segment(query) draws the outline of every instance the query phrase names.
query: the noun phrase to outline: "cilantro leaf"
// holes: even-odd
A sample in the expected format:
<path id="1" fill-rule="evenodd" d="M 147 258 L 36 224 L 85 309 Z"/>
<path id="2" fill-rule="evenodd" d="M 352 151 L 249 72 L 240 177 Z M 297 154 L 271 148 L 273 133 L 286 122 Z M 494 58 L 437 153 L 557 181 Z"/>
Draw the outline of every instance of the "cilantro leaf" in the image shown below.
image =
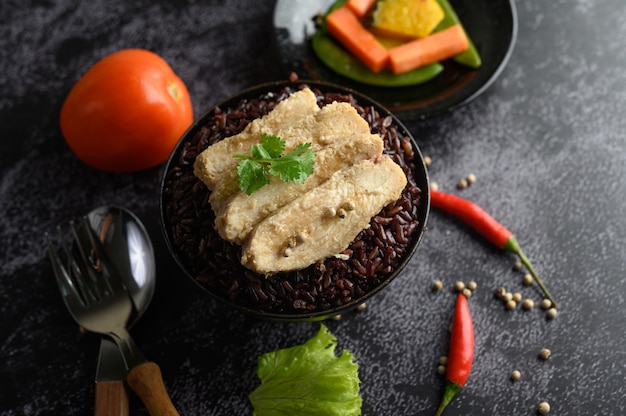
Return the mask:
<path id="1" fill-rule="evenodd" d="M 269 167 L 270 174 L 277 176 L 279 176 L 282 181 L 294 181 L 298 183 L 303 183 L 309 175 L 313 172 L 315 153 L 310 148 L 312 143 L 308 143 L 303 145 L 300 145 L 294 150 L 273 161 Z"/>
<path id="2" fill-rule="evenodd" d="M 327 327 L 322 324 L 318 334 L 301 345 L 267 353 L 261 356 L 258 361 L 257 374 L 262 383 L 249 396 L 255 416 L 301 415 L 332 416 L 357 416 L 361 414 L 362 399 L 359 393 L 359 385 L 358 366 L 351 352 L 344 350 L 339 356 L 335 356 L 336 339 L 329 331 Z"/>
<path id="3" fill-rule="evenodd" d="M 237 167 L 239 188 L 249 195 L 254 191 L 259 189 L 270 182 L 270 178 L 266 169 L 262 164 L 252 160 L 242 160 Z"/>
<path id="4" fill-rule="evenodd" d="M 261 142 L 260 146 L 265 150 L 267 156 L 263 157 L 268 159 L 273 158 L 279 158 L 285 150 L 286 142 L 275 135 L 270 135 L 263 133 L 261 135 Z"/>
<path id="5" fill-rule="evenodd" d="M 239 188 L 249 195 L 263 186 L 270 183 L 269 175 L 278 176 L 283 182 L 293 181 L 297 183 L 303 183 L 312 172 L 314 167 L 315 153 L 311 149 L 311 143 L 298 145 L 295 149 L 285 154 L 286 142 L 275 135 L 262 134 L 260 144 L 251 146 L 250 155 L 236 154 L 232 156 L 243 160 L 237 166 Z"/>

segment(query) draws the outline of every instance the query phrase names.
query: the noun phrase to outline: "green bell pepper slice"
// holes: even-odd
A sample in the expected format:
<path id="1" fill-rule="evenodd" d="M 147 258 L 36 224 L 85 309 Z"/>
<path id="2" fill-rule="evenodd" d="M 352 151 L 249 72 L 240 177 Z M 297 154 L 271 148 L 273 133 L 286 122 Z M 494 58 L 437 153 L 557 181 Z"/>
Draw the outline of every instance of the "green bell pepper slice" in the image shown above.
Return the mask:
<path id="1" fill-rule="evenodd" d="M 482 64 L 482 60 L 480 55 L 472 40 L 466 32 L 470 47 L 465 51 L 453 57 L 452 59 L 460 64 L 468 66 L 475 69 L 479 68 Z M 435 32 L 440 31 L 456 24 L 460 25 L 464 28 L 461 21 L 448 0 L 437 0 L 444 12 L 444 18 L 435 29 Z"/>
<path id="2" fill-rule="evenodd" d="M 386 69 L 378 73 L 374 73 L 350 53 L 339 45 L 322 30 L 317 30 L 310 41 L 314 52 L 321 61 L 333 71 L 350 79 L 367 84 L 376 86 L 395 87 L 407 86 L 420 84 L 430 80 L 438 75 L 443 69 L 443 65 L 436 63 L 429 65 L 401 74 L 397 75 Z"/>

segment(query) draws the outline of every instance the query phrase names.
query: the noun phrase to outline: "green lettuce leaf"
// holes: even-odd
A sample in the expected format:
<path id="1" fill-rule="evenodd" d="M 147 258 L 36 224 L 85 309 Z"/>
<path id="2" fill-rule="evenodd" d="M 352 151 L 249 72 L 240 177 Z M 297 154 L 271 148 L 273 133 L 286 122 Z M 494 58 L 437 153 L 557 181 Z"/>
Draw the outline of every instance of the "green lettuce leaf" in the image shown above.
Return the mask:
<path id="1" fill-rule="evenodd" d="M 362 399 L 359 393 L 358 365 L 350 351 L 344 349 L 340 356 L 335 355 L 336 339 L 323 323 L 317 335 L 300 345 L 267 353 L 259 357 L 257 371 L 261 384 L 249 396 L 255 416 L 306 416 L 310 415 L 321 416 L 361 416 Z"/>

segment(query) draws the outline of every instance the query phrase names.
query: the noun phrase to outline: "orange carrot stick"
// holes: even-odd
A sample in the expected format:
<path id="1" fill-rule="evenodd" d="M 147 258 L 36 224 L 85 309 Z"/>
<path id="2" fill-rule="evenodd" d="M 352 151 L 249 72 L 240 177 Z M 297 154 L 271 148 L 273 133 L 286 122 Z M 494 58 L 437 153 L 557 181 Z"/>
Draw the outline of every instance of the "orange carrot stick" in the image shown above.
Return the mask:
<path id="1" fill-rule="evenodd" d="M 389 62 L 391 70 L 395 74 L 403 73 L 419 67 L 450 58 L 468 49 L 469 47 L 469 42 L 463 28 L 457 24 L 446 29 L 432 34 L 424 38 L 418 39 L 393 48 L 389 50 Z"/>
<path id="2" fill-rule="evenodd" d="M 346 4 L 349 9 L 358 17 L 356 18 L 362 19 L 368 12 L 373 6 L 376 2 L 376 0 L 348 0 Z"/>
<path id="3" fill-rule="evenodd" d="M 386 65 L 389 57 L 388 51 L 380 44 L 373 34 L 366 30 L 354 14 L 345 5 L 336 9 L 326 16 L 326 24 L 328 32 L 334 37 L 347 49 L 371 70 L 376 73 L 381 71 Z"/>

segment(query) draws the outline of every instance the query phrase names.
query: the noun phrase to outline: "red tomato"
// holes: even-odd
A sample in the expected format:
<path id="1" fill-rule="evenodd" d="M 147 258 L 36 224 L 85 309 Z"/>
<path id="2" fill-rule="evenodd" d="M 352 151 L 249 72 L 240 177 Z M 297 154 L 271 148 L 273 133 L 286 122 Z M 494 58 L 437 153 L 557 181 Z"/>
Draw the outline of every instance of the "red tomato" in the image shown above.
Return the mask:
<path id="1" fill-rule="evenodd" d="M 62 107 L 60 115 L 60 127 L 66 141 L 72 150 L 83 162 L 97 169 L 114 172 L 132 172 L 156 166 L 166 160 L 177 142 L 193 121 L 193 109 L 188 91 L 184 83 L 161 57 L 150 51 L 139 49 L 125 49 L 106 56 L 89 69 L 70 91 Z"/>

